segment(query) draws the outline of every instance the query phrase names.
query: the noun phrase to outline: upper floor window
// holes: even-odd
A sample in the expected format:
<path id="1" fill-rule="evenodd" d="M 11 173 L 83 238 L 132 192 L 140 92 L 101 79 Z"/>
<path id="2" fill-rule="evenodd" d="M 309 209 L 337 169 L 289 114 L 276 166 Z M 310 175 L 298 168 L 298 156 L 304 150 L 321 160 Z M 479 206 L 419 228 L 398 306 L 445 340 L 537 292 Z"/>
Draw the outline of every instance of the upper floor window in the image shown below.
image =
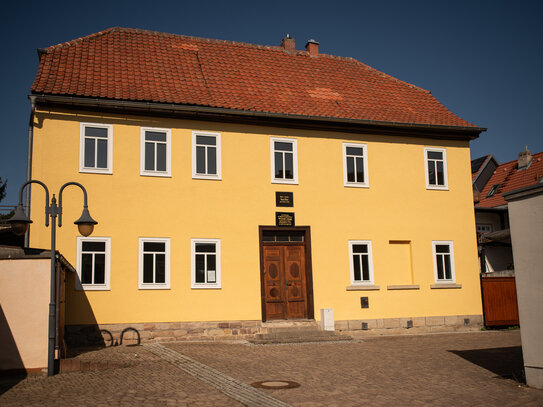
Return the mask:
<path id="1" fill-rule="evenodd" d="M 81 123 L 80 130 L 80 163 L 79 167 L 80 172 L 103 173 L 112 174 L 112 126 L 108 125 Z"/>
<path id="2" fill-rule="evenodd" d="M 359 144 L 343 143 L 344 180 L 344 185 L 351 187 L 369 187 L 367 171 L 367 146 L 364 144 Z"/>
<path id="3" fill-rule="evenodd" d="M 279 138 L 271 138 L 271 177 L 272 183 L 283 183 L 298 184 L 297 152 L 297 140 L 293 139 Z"/>
<path id="4" fill-rule="evenodd" d="M 170 289 L 170 239 L 166 238 L 139 238 L 139 289 Z"/>
<path id="5" fill-rule="evenodd" d="M 141 175 L 160 176 L 171 176 L 171 131 L 168 129 L 146 128 L 141 128 L 141 149 L 140 147 L 141 164 L 140 171 Z"/>
<path id="6" fill-rule="evenodd" d="M 454 261 L 453 246 L 453 241 L 433 241 L 432 244 L 433 251 L 434 271 L 436 283 L 455 283 Z"/>
<path id="7" fill-rule="evenodd" d="M 426 183 L 427 189 L 440 189 L 444 190 L 448 189 L 447 171 L 446 150 L 441 148 L 424 148 L 426 175 Z"/>
<path id="8" fill-rule="evenodd" d="M 349 241 L 350 272 L 351 278 L 351 285 L 367 284 L 372 285 L 373 283 L 373 271 L 372 250 L 371 241 Z"/>
<path id="9" fill-rule="evenodd" d="M 192 174 L 193 178 L 208 179 L 221 179 L 221 137 L 220 133 L 199 132 L 193 132 L 192 137 Z"/>
<path id="10" fill-rule="evenodd" d="M 92 290 L 110 290 L 110 238 L 92 237 L 77 237 L 77 271 L 79 279 L 76 285 L 77 289 Z"/>
<path id="11" fill-rule="evenodd" d="M 191 288 L 221 288 L 221 260 L 220 239 L 191 239 Z"/>

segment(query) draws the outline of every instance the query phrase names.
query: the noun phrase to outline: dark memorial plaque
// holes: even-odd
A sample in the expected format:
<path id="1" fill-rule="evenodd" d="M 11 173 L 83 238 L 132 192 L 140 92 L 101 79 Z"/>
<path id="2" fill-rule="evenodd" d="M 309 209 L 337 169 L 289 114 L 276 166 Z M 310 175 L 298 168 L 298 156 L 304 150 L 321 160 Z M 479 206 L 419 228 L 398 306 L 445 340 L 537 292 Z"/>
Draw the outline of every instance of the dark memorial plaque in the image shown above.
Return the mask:
<path id="1" fill-rule="evenodd" d="M 293 192 L 276 192 L 276 206 L 279 207 L 293 207 Z"/>
<path id="2" fill-rule="evenodd" d="M 290 212 L 276 212 L 276 226 L 279 227 L 291 227 L 295 226 L 295 217 L 294 213 Z"/>

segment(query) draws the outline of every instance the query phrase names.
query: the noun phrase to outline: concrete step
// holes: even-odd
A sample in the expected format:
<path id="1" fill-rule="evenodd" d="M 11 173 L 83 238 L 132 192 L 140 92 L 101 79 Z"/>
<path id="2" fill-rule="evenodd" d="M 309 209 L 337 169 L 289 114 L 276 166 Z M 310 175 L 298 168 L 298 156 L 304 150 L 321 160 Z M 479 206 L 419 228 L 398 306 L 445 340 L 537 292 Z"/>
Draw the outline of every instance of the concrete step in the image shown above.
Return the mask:
<path id="1" fill-rule="evenodd" d="M 333 331 L 324 331 L 320 330 L 317 326 L 300 326 L 296 327 L 272 327 L 266 328 L 267 333 L 273 334 L 277 333 L 290 332 L 298 332 L 302 334 L 305 333 L 310 334 L 316 332 L 332 332 L 333 334 Z"/>
<path id="2" fill-rule="evenodd" d="M 351 337 L 344 335 L 334 335 L 330 336 L 315 336 L 311 337 L 303 336 L 277 337 L 268 337 L 256 338 L 249 341 L 254 344 L 277 344 L 300 343 L 327 342 L 350 341 L 354 341 Z"/>
<path id="3" fill-rule="evenodd" d="M 292 343 L 315 342 L 345 341 L 349 341 L 353 339 L 348 336 L 336 334 L 334 331 L 322 331 L 314 321 L 309 321 L 305 323 L 299 323 L 293 326 L 290 322 L 276 323 L 271 326 L 263 326 L 265 332 L 255 335 L 254 339 L 249 341 L 255 344 Z"/>

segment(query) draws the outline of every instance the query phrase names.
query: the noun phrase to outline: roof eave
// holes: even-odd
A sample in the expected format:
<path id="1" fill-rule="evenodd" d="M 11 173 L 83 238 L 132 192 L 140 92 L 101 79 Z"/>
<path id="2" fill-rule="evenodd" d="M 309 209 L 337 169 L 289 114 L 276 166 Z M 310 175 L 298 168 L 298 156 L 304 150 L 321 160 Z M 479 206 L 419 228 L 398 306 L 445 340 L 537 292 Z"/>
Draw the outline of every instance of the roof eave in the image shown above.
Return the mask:
<path id="1" fill-rule="evenodd" d="M 189 116 L 193 119 L 218 121 L 217 120 L 240 122 L 240 120 L 249 124 L 264 124 L 262 123 L 250 123 L 256 119 L 270 125 L 289 124 L 294 127 L 319 128 L 331 130 L 354 131 L 373 130 L 379 133 L 403 130 L 417 133 L 410 136 L 471 140 L 476 139 L 486 128 L 478 127 L 454 126 L 413 123 L 391 122 L 357 119 L 286 114 L 279 113 L 241 110 L 206 106 L 151 102 L 119 100 L 33 93 L 31 96 L 36 97 L 36 103 L 43 105 L 54 105 L 82 109 L 89 109 L 122 110 L 128 113 L 143 114 L 158 113 L 179 116 Z"/>

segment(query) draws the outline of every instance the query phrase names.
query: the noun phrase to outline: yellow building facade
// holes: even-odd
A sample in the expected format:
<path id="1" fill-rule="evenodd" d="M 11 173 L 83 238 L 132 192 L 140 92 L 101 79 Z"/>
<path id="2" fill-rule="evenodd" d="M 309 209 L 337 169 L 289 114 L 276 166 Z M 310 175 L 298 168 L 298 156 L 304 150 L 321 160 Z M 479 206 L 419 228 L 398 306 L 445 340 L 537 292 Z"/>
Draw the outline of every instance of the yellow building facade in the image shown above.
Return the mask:
<path id="1" fill-rule="evenodd" d="M 63 193 L 63 225 L 57 235 L 57 249 L 78 269 L 78 276 L 68 282 L 66 324 L 74 326 L 97 325 L 108 329 L 134 327 L 142 331 L 171 328 L 182 336 L 198 325 L 206 329 L 231 328 L 227 334 L 254 334 L 266 322 L 278 320 L 320 320 L 322 309 L 332 309 L 337 329 L 362 329 L 440 325 L 454 326 L 480 322 L 481 306 L 471 182 L 469 140 L 475 137 L 461 128 L 419 127 L 361 128 L 271 122 L 265 119 L 235 120 L 217 116 L 212 118 L 149 109 L 143 113 L 125 108 L 58 103 L 36 91 L 37 104 L 33 115 L 32 178 L 45 182 L 53 192 L 68 180 L 82 183 L 89 194 L 89 211 L 98 222 L 91 237 L 83 238 L 71 222 L 80 216 L 81 190 L 68 188 Z M 31 247 L 48 247 L 50 237 L 40 210 L 32 209 Z M 40 208 L 44 199 L 42 190 L 32 189 L 31 208 Z"/>
<path id="2" fill-rule="evenodd" d="M 294 212 L 296 226 L 310 226 L 314 310 L 332 307 L 337 320 L 481 314 L 481 308 L 469 167 L 470 159 L 468 142 L 353 134 L 177 120 L 67 112 L 44 111 L 36 111 L 36 121 L 42 125 L 34 130 L 33 177 L 45 181 L 54 192 L 66 181 L 80 182 L 87 188 L 92 216 L 99 221 L 92 236 L 111 239 L 109 289 L 95 291 L 73 290 L 68 293 L 75 312 L 70 313 L 68 323 L 90 323 L 83 307 L 77 305 L 88 300 L 97 321 L 104 324 L 146 322 L 239 320 L 258 320 L 262 318 L 259 226 L 276 226 L 275 212 Z M 170 289 L 138 289 L 138 238 L 170 238 Z M 81 124 L 111 126 L 112 174 L 79 172 Z M 191 288 L 191 239 L 220 239 L 221 287 L 208 289 Z M 141 128 L 166 129 L 171 132 L 171 174 L 165 177 L 141 175 Z M 221 179 L 199 179 L 192 176 L 192 132 L 220 134 Z M 294 184 L 274 183 L 271 177 L 271 139 L 295 140 L 297 145 L 298 182 Z M 77 263 L 77 228 L 66 220 L 78 218 L 80 191 L 67 189 L 64 193 L 64 225 L 58 234 L 58 248 L 73 264 Z M 357 286 L 351 282 L 349 259 L 349 240 L 371 241 L 373 262 L 373 283 L 371 287 Z M 442 289 L 435 288 L 432 241 L 453 241 L 455 286 Z M 343 143 L 366 146 L 368 187 L 345 186 Z M 427 189 L 424 147 L 445 149 L 449 188 L 445 190 Z M 35 226 L 31 233 L 31 247 L 46 247 L 50 238 L 48 229 L 39 227 L 43 222 L 37 210 L 33 215 Z M 293 192 L 293 208 L 276 207 L 276 192 Z M 38 189 L 32 196 L 32 207 L 40 207 L 44 198 Z M 369 296 L 370 308 L 361 309 L 360 296 Z"/>

